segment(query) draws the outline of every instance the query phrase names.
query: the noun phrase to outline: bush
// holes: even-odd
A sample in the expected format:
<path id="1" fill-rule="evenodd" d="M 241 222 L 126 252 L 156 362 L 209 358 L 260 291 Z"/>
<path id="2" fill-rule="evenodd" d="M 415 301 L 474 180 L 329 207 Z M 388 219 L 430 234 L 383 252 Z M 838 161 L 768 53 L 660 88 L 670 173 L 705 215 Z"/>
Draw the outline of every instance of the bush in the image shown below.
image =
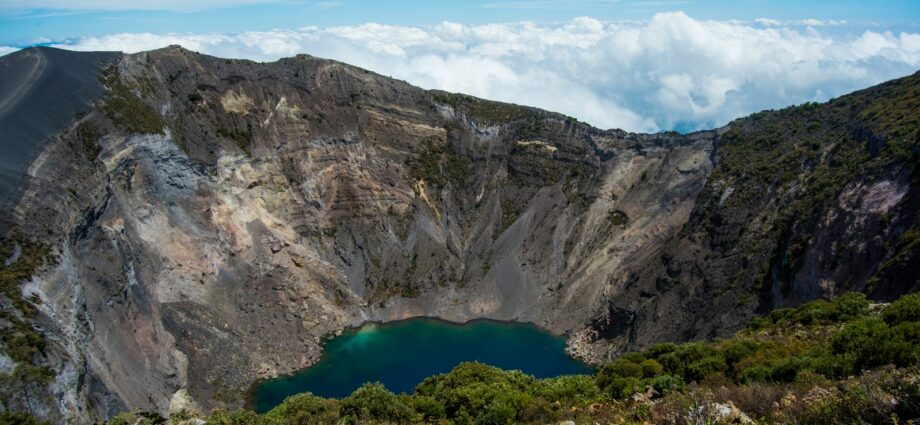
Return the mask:
<path id="1" fill-rule="evenodd" d="M 686 376 L 688 380 L 699 381 L 714 373 L 720 373 L 728 370 L 728 366 L 725 361 L 721 356 L 710 356 L 689 365 L 687 368 Z"/>
<path id="2" fill-rule="evenodd" d="M 621 378 L 643 378 L 643 368 L 638 364 L 623 358 L 618 358 L 609 364 L 601 368 L 596 377 L 596 382 L 598 387 L 605 389 L 615 380 Z"/>
<path id="3" fill-rule="evenodd" d="M 272 421 L 250 410 L 243 409 L 230 412 L 220 411 L 213 413 L 206 422 L 206 425 L 271 425 Z"/>
<path id="4" fill-rule="evenodd" d="M 883 310 L 882 315 L 886 323 L 892 326 L 906 322 L 920 322 L 920 292 L 904 296 L 892 303 Z"/>
<path id="5" fill-rule="evenodd" d="M 849 321 L 868 316 L 869 312 L 869 303 L 864 294 L 859 292 L 849 292 L 832 300 L 832 315 L 831 320 L 842 322 Z"/>
<path id="6" fill-rule="evenodd" d="M 656 376 L 662 373 L 663 367 L 660 363 L 653 359 L 647 359 L 642 362 L 641 365 L 644 377 L 651 378 Z"/>
<path id="7" fill-rule="evenodd" d="M 519 412 L 534 399 L 540 388 L 540 381 L 518 371 L 506 371 L 490 366 L 478 363 L 462 363 L 448 374 L 437 375 L 426 379 L 416 387 L 415 396 L 430 396 L 444 407 L 447 417 L 476 419 L 480 415 L 484 414 L 486 408 L 491 405 L 489 420 L 495 419 L 505 405 L 514 407 Z M 456 421 L 462 422 L 461 418 Z"/>
<path id="8" fill-rule="evenodd" d="M 747 328 L 755 330 L 765 328 L 782 323 L 790 323 L 807 325 L 824 324 L 849 321 L 869 316 L 869 303 L 864 294 L 859 292 L 849 292 L 830 301 L 822 300 L 817 300 L 806 303 L 796 308 L 774 309 L 769 315 L 753 319 Z"/>
<path id="9" fill-rule="evenodd" d="M 731 344 L 724 350 L 724 357 L 727 364 L 733 365 L 739 362 L 739 361 L 756 353 L 764 344 L 758 341 L 745 339 Z"/>
<path id="10" fill-rule="evenodd" d="M 645 355 L 649 358 L 656 359 L 665 354 L 675 351 L 678 347 L 677 344 L 671 343 L 659 343 L 651 346 L 645 351 Z"/>
<path id="11" fill-rule="evenodd" d="M 916 348 L 914 344 L 904 340 L 904 335 L 891 329 L 884 321 L 876 319 L 864 319 L 849 323 L 833 338 L 832 343 L 834 353 L 846 360 L 850 366 L 852 371 L 856 372 L 870 368 L 890 364 L 907 365 L 916 360 Z"/>
<path id="12" fill-rule="evenodd" d="M 503 425 L 512 424 L 517 414 L 515 407 L 502 400 L 494 400 L 487 405 L 486 405 L 476 420 L 476 424 L 483 425 Z"/>
<path id="13" fill-rule="evenodd" d="M 662 396 L 664 396 L 671 392 L 683 390 L 685 386 L 684 380 L 677 376 L 667 374 L 663 375 L 660 375 L 651 380 L 650 384 L 655 391 Z"/>
<path id="14" fill-rule="evenodd" d="M 566 405 L 579 404 L 585 404 L 597 401 L 600 397 L 600 393 L 593 377 L 586 375 L 571 375 L 543 380 L 542 385 L 538 386 L 536 395 L 550 402 L 558 402 Z"/>
<path id="15" fill-rule="evenodd" d="M 411 421 L 415 415 L 415 411 L 396 395 L 389 391 L 381 383 L 367 383 L 341 401 L 341 414 L 350 416 L 360 421 L 365 420 L 373 420 L 403 423 Z"/>
<path id="16" fill-rule="evenodd" d="M 647 358 L 641 353 L 639 352 L 631 352 L 620 355 L 620 359 L 626 360 L 633 363 L 640 364 Z"/>
<path id="17" fill-rule="evenodd" d="M 432 397 L 428 396 L 420 396 L 416 395 L 416 396 L 411 397 L 411 404 L 414 410 L 421 415 L 423 420 L 430 421 L 441 419 L 446 417 L 446 410 L 442 404 Z"/>
<path id="18" fill-rule="evenodd" d="M 562 413 L 559 409 L 559 403 L 553 404 L 542 398 L 534 398 L 519 412 L 518 417 L 522 422 L 529 423 L 537 423 L 542 424 L 549 423 L 553 423 L 561 419 Z"/>
<path id="19" fill-rule="evenodd" d="M 266 415 L 268 418 L 275 419 L 284 423 L 293 425 L 332 424 L 336 423 L 339 416 L 339 400 L 319 398 L 309 393 L 304 393 L 289 397 L 281 404 L 270 411 Z"/>
<path id="20" fill-rule="evenodd" d="M 616 399 L 624 399 L 644 390 L 645 386 L 639 378 L 635 377 L 618 377 L 612 379 L 606 387 L 604 388 L 608 395 Z"/>

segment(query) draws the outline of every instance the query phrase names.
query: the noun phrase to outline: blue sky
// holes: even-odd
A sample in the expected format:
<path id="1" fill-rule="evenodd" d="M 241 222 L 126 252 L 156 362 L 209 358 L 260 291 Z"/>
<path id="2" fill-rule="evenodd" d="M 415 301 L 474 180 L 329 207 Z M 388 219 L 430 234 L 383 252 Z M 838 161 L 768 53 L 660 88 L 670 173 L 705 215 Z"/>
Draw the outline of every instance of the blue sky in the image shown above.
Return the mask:
<path id="1" fill-rule="evenodd" d="M 648 19 L 658 12 L 680 10 L 697 19 L 728 20 L 748 20 L 767 18 L 785 21 L 811 19 L 846 21 L 855 25 L 882 25 L 895 31 L 916 29 L 920 20 L 920 0 L 841 0 L 837 1 L 761 0 L 714 1 L 696 0 L 475 0 L 457 1 L 435 0 L 324 0 L 320 1 L 294 0 L 232 0 L 225 2 L 214 0 L 123 0 L 0 0 L 0 44 L 22 46 L 47 38 L 57 40 L 74 37 L 126 32 L 232 32 L 316 26 L 324 27 L 362 24 L 368 22 L 399 25 L 431 25 L 446 21 L 468 24 L 527 21 L 542 22 L 562 21 L 582 16 L 611 21 Z"/>
<path id="2" fill-rule="evenodd" d="M 353 64 L 427 88 L 454 91 L 561 112 L 603 128 L 621 128 L 632 131 L 692 130 L 716 127 L 753 112 L 812 101 L 822 101 L 920 70 L 920 0 L 850 0 L 832 1 L 754 0 L 719 1 L 687 0 L 475 0 L 471 1 L 269 0 L 0 0 L 0 56 L 37 43 L 73 50 L 117 50 L 130 53 L 177 44 L 209 55 L 267 61 L 303 53 Z"/>

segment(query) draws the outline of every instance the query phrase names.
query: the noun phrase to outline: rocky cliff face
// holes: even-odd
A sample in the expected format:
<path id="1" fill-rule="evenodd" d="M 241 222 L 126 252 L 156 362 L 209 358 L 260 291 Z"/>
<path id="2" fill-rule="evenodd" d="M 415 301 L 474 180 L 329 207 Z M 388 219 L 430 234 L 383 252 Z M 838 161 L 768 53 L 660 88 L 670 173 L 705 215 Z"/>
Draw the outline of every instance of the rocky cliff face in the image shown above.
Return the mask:
<path id="1" fill-rule="evenodd" d="M 644 346 L 662 339 L 702 339 L 725 335 L 725 331 L 747 321 L 752 314 L 795 305 L 820 297 L 827 298 L 848 291 L 861 291 L 878 300 L 891 300 L 899 294 L 920 290 L 920 227 L 920 73 L 820 104 L 807 104 L 778 111 L 766 111 L 735 121 L 715 144 L 714 169 L 695 203 L 686 225 L 656 253 L 656 257 L 635 268 L 608 304 L 608 315 L 593 325 L 588 340 L 595 341 L 594 352 L 602 357 L 631 346 Z"/>
<path id="2" fill-rule="evenodd" d="M 34 350 L 1 358 L 6 373 L 29 365 L 40 372 L 16 382 L 41 389 L 33 401 L 14 397 L 6 401 L 52 419 L 85 421 L 130 408 L 158 411 L 240 405 L 253 381 L 306 367 L 318 359 L 320 338 L 350 325 L 424 315 L 459 321 L 482 317 L 533 322 L 552 331 L 571 334 L 572 351 L 593 361 L 657 340 L 680 340 L 728 334 L 759 310 L 859 288 L 883 297 L 915 289 L 917 201 L 917 76 L 823 105 L 759 114 L 718 131 L 645 135 L 599 130 L 558 114 L 449 93 L 424 90 L 340 63 L 303 56 L 266 64 L 208 57 L 174 47 L 122 57 L 98 71 L 105 92 L 30 158 L 19 197 L 4 219 L 4 345 L 8 353 L 15 338 L 32 338 Z M 878 124 L 862 115 L 880 99 L 909 112 Z"/>

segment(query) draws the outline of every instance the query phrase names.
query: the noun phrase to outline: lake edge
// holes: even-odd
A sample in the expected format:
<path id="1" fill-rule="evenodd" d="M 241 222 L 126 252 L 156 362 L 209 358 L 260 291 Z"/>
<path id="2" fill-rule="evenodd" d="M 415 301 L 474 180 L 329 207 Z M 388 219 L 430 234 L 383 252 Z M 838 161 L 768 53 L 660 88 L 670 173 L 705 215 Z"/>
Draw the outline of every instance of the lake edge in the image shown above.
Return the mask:
<path id="1" fill-rule="evenodd" d="M 553 332 L 532 322 L 511 320 L 504 320 L 485 317 L 478 317 L 463 321 L 455 321 L 435 316 L 415 316 L 393 320 L 370 320 L 362 322 L 358 325 L 349 326 L 322 336 L 320 343 L 321 353 L 317 361 L 308 366 L 286 374 L 282 374 L 269 378 L 256 380 L 248 387 L 243 407 L 261 413 L 265 413 L 271 409 L 260 412 L 256 408 L 256 397 L 261 385 L 272 381 L 291 378 L 306 371 L 327 359 L 328 353 L 325 345 L 334 339 L 359 333 L 363 329 L 369 326 L 378 326 L 382 328 L 396 326 L 413 321 L 428 321 L 457 328 L 461 328 L 468 325 L 481 322 L 493 323 L 499 325 L 513 325 L 526 326 L 532 328 L 538 332 L 556 338 L 560 338 L 568 342 L 569 333 L 559 333 Z M 563 354 L 571 360 L 589 370 L 595 370 L 596 366 L 572 356 L 564 349 Z M 515 369 L 502 369 L 506 370 L 517 370 Z"/>

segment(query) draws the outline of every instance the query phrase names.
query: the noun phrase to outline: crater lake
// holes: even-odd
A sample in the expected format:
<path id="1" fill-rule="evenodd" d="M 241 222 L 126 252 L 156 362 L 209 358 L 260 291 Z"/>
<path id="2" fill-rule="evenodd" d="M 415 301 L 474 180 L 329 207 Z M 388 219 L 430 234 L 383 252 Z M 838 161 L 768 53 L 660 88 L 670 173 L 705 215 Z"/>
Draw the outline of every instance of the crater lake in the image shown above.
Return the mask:
<path id="1" fill-rule="evenodd" d="M 316 364 L 295 374 L 261 382 L 254 389 L 252 396 L 252 408 L 258 412 L 266 412 L 291 395 L 307 392 L 323 397 L 345 397 L 367 382 L 379 382 L 395 393 L 410 393 L 425 377 L 448 372 L 461 362 L 476 361 L 508 370 L 519 370 L 538 378 L 591 373 L 590 368 L 565 354 L 565 340 L 529 324 L 501 322 L 489 320 L 476 320 L 462 324 L 457 324 L 429 318 L 416 318 L 384 324 L 366 324 L 360 328 L 348 330 L 325 343 L 322 359 Z"/>

